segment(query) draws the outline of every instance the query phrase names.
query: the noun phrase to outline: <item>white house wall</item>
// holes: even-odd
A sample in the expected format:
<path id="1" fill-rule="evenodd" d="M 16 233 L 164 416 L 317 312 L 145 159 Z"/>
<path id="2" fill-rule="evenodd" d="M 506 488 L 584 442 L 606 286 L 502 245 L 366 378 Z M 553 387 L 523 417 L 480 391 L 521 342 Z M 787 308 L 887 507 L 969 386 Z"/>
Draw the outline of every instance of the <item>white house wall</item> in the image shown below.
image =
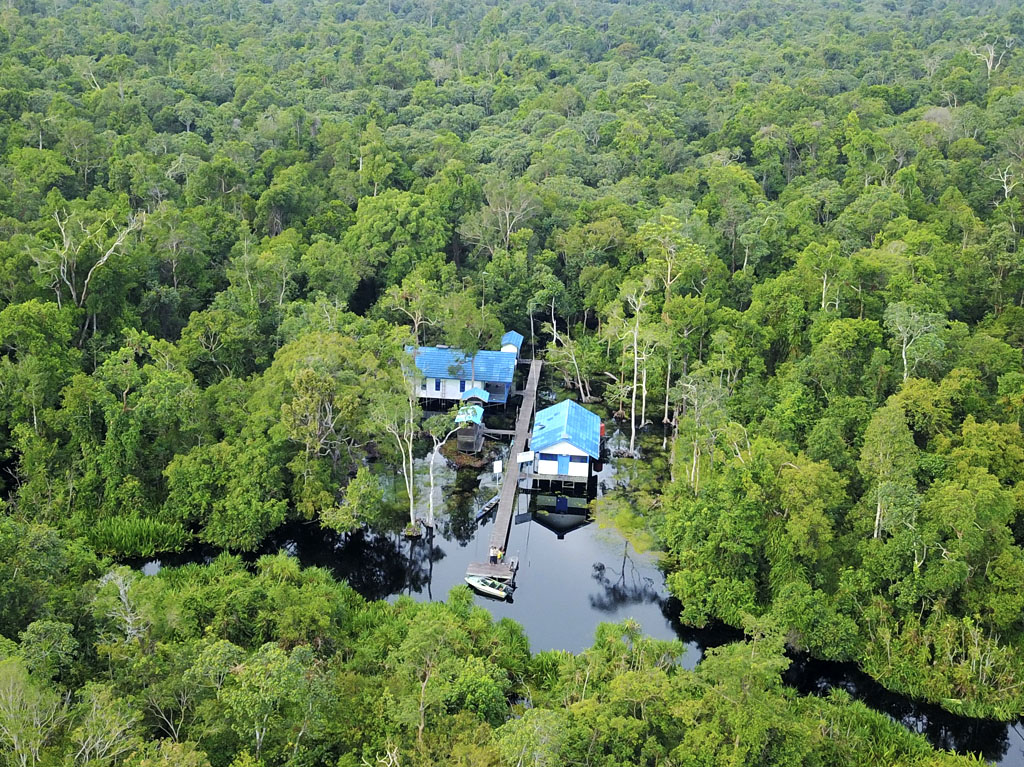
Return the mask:
<path id="1" fill-rule="evenodd" d="M 501 347 L 500 351 L 503 352 L 515 354 L 518 356 L 520 350 L 513 344 L 506 344 Z"/>
<path id="2" fill-rule="evenodd" d="M 588 463 L 576 463 L 570 462 L 568 466 L 568 474 L 559 474 L 557 461 L 545 461 L 537 459 L 535 473 L 540 475 L 565 476 L 577 477 L 585 479 L 589 476 Z"/>
<path id="3" fill-rule="evenodd" d="M 464 391 L 468 390 L 475 387 L 484 388 L 484 382 L 478 381 L 466 381 L 464 390 L 460 390 L 460 383 L 459 379 L 441 379 L 441 384 L 440 391 L 435 390 L 435 378 L 426 378 L 424 381 L 426 385 L 424 389 L 421 385 L 419 392 L 420 396 L 429 399 L 437 399 L 460 400 Z"/>
<path id="4" fill-rule="evenodd" d="M 586 457 L 588 462 L 570 462 L 568 468 L 568 476 L 584 478 L 589 476 L 589 457 L 586 452 L 579 449 L 566 441 L 562 441 L 550 447 L 537 452 L 537 457 L 534 464 L 536 474 L 559 475 L 557 460 L 553 461 L 540 460 L 540 454 L 550 454 Z"/>

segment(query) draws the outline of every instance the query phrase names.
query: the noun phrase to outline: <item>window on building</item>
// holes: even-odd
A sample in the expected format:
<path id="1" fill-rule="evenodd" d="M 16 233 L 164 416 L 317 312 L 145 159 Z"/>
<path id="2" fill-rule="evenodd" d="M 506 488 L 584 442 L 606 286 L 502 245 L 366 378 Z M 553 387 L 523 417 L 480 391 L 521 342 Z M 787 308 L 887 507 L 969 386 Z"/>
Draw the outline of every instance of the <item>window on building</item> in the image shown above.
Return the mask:
<path id="1" fill-rule="evenodd" d="M 539 453 L 539 459 L 543 461 L 557 461 L 558 457 L 556 454 L 546 453 Z"/>
<path id="2" fill-rule="evenodd" d="M 587 463 L 588 459 L 586 456 L 570 456 L 570 462 L 575 463 Z"/>
<path id="3" fill-rule="evenodd" d="M 435 377 L 434 382 L 434 391 L 436 392 L 440 392 L 441 390 L 441 379 Z"/>
<path id="4" fill-rule="evenodd" d="M 425 391 L 427 387 L 427 383 L 425 378 L 421 379 L 420 386 L 421 390 Z"/>
<path id="5" fill-rule="evenodd" d="M 464 393 L 466 390 L 466 381 L 464 380 L 460 380 L 460 393 Z"/>

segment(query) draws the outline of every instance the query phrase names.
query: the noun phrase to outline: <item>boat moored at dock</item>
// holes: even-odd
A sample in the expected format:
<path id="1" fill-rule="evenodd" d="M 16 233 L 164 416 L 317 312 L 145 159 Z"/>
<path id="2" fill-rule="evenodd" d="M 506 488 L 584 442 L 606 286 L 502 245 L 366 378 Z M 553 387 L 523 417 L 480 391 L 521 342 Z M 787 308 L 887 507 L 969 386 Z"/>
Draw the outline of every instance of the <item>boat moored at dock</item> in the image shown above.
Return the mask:
<path id="1" fill-rule="evenodd" d="M 512 593 L 515 587 L 509 583 L 504 583 L 488 576 L 467 575 L 465 578 L 466 583 L 479 592 L 486 595 L 500 599 L 507 599 Z"/>

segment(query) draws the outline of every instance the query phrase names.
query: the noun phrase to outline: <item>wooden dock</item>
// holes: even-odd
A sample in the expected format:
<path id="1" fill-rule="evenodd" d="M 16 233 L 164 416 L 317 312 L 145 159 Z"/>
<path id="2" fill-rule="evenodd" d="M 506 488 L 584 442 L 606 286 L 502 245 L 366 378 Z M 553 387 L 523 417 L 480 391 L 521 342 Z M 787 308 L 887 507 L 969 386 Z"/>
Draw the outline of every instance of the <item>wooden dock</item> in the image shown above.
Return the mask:
<path id="1" fill-rule="evenodd" d="M 513 520 L 520 476 L 520 468 L 517 459 L 518 454 L 525 450 L 535 408 L 541 370 L 543 363 L 539 360 L 533 360 L 530 364 L 528 376 L 516 422 L 513 438 L 502 481 L 495 521 L 489 544 L 491 548 L 506 549 Z M 466 574 L 486 574 L 492 577 L 502 577 L 496 574 L 477 572 L 481 568 L 503 568 L 508 571 L 508 565 L 483 563 L 472 563 Z M 513 569 L 505 578 L 509 580 L 514 573 Z"/>
<path id="2" fill-rule="evenodd" d="M 466 576 L 478 576 L 489 577 L 506 582 L 512 581 L 518 568 L 518 560 L 514 558 L 496 564 L 484 563 L 472 563 L 468 566 Z"/>
<path id="3" fill-rule="evenodd" d="M 534 411 L 542 364 L 541 360 L 533 360 L 530 366 L 527 382 L 517 419 L 513 438 L 504 474 L 495 522 L 490 541 L 490 546 L 505 550 L 508 541 L 520 476 L 520 469 L 516 459 L 519 453 L 525 450 Z"/>

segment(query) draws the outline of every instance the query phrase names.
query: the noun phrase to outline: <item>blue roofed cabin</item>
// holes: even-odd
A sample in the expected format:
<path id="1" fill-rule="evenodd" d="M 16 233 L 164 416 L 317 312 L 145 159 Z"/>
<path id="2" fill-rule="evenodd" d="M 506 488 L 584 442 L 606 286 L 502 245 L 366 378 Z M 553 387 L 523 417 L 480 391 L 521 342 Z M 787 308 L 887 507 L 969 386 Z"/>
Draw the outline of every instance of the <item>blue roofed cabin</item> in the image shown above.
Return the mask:
<path id="1" fill-rule="evenodd" d="M 521 349 L 525 339 L 523 335 L 515 331 L 508 331 L 502 336 L 500 348 L 502 352 L 514 353 L 518 360 L 521 355 Z"/>
<path id="2" fill-rule="evenodd" d="M 460 350 L 445 346 L 429 347 L 406 347 L 406 352 L 412 356 L 419 373 L 418 392 L 420 397 L 429 400 L 462 401 L 465 394 L 475 389 L 483 390 L 487 395 L 487 403 L 506 404 L 511 388 L 516 367 L 516 355 L 508 352 L 483 350 L 471 357 Z"/>
<path id="3" fill-rule="evenodd" d="M 534 473 L 538 479 L 585 481 L 589 479 L 592 463 L 598 461 L 600 454 L 601 422 L 598 416 L 575 402 L 566 400 L 536 413 L 534 428 L 529 442 L 534 455 Z"/>

